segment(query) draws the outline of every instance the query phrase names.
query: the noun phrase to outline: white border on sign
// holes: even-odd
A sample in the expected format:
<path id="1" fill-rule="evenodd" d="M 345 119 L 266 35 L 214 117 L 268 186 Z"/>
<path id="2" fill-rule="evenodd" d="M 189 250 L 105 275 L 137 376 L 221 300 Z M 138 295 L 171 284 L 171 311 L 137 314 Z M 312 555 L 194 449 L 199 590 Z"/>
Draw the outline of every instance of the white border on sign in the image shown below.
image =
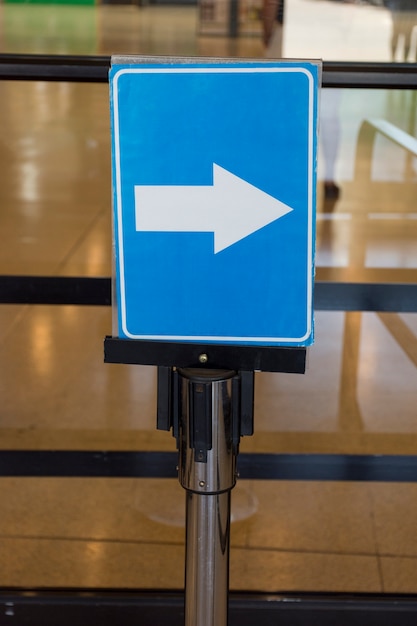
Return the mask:
<path id="1" fill-rule="evenodd" d="M 112 80 L 114 85 L 113 94 L 114 123 L 115 167 L 116 199 L 117 203 L 118 239 L 120 304 L 121 308 L 120 312 L 123 334 L 132 339 L 198 342 L 228 342 L 246 344 L 300 344 L 308 339 L 312 332 L 312 323 L 313 255 L 313 174 L 314 170 L 313 153 L 314 140 L 313 133 L 314 99 L 314 78 L 311 72 L 303 67 L 213 67 L 170 67 L 164 68 L 159 67 L 151 68 L 124 68 L 116 72 Z M 141 335 L 133 334 L 127 329 L 126 308 L 126 292 L 124 274 L 123 229 L 121 178 L 119 118 L 117 83 L 120 77 L 126 74 L 141 74 L 152 73 L 156 74 L 189 73 L 290 73 L 302 73 L 307 76 L 309 84 L 308 179 L 308 238 L 307 261 L 307 329 L 303 337 L 262 337 L 177 335 Z"/>

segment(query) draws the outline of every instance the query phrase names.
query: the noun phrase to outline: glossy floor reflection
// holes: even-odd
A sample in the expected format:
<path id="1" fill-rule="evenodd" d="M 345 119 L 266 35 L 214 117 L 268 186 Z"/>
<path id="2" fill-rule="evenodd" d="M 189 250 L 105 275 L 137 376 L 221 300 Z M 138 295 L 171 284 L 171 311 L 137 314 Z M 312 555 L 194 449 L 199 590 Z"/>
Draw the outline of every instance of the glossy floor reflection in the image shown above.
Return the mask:
<path id="1" fill-rule="evenodd" d="M 110 276 L 111 270 L 111 195 L 108 85 L 4 81 L 0 83 L 0 228 L 0 273 L 13 274 Z M 240 481 L 233 495 L 231 582 L 232 589 L 279 591 L 417 592 L 416 486 L 405 484 L 269 482 Z M 182 588 L 184 552 L 184 494 L 175 480 L 1 478 L 0 586 Z M 175 450 L 171 435 L 155 430 L 156 374 L 153 368 L 103 364 L 103 337 L 111 332 L 111 310 L 98 307 L 8 306 L 0 306 L 0 445 L 2 449 L 89 450 Z M 316 344 L 310 351 L 307 375 L 256 374 L 255 435 L 242 441 L 243 452 L 297 452 L 417 454 L 417 314 L 318 313 L 316 317 Z M 359 146 L 359 131 L 365 119 L 381 118 L 416 136 L 416 94 L 410 91 L 330 90 L 323 94 L 319 173 L 317 229 L 317 277 L 332 280 L 417 282 L 416 159 L 384 138 Z M 157 54 L 263 56 L 263 46 L 257 34 L 235 40 L 198 34 L 197 8 L 145 6 L 57 7 L 0 4 L 0 47 L 2 52 L 94 54 L 129 53 Z M 365 6 L 361 15 L 372 16 L 372 33 L 378 32 L 378 60 L 388 60 L 389 13 L 380 7 Z M 351 17 L 351 36 L 358 21 L 358 5 L 319 3 Z M 329 172 L 340 188 L 340 198 L 325 199 L 323 181 Z M 296 51 L 291 20 L 286 45 L 294 57 Z M 305 6 L 296 1 L 290 6 L 289 21 Z M 355 45 L 355 55 L 368 58 L 369 51 Z M 312 57 L 319 44 L 311 42 Z"/>

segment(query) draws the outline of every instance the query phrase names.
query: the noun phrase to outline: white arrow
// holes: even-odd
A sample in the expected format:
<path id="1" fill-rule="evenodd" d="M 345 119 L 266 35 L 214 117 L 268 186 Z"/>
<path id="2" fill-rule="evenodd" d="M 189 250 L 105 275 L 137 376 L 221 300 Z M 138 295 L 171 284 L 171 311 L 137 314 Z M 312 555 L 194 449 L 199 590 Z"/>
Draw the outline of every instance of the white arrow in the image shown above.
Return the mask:
<path id="1" fill-rule="evenodd" d="M 135 200 L 136 230 L 150 232 L 214 232 L 214 252 L 217 253 L 290 212 L 292 208 L 216 164 L 213 164 L 213 186 L 135 186 Z"/>

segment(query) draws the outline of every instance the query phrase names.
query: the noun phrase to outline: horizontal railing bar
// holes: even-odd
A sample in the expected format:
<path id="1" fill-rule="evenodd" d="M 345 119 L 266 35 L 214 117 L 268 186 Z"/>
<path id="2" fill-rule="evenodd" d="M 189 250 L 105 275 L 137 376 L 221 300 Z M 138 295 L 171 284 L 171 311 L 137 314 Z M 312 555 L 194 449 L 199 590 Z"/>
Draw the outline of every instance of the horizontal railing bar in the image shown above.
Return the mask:
<path id="1" fill-rule="evenodd" d="M 417 312 L 417 284 L 391 283 L 355 283 L 333 282 L 315 282 L 315 310 L 338 311 L 357 311 L 370 312 L 375 311 L 382 312 L 413 313 Z"/>
<path id="2" fill-rule="evenodd" d="M 32 80 L 78 82 L 99 82 L 104 83 L 108 82 L 108 75 L 110 67 L 110 56 L 84 56 L 62 55 L 0 54 L 0 79 L 7 80 Z"/>
<path id="3" fill-rule="evenodd" d="M 29 626 L 54 626 L 58 624 L 62 626 L 101 624 L 122 624 L 126 626 L 155 626 L 179 626 L 184 624 L 184 592 L 177 589 L 165 590 L 161 589 L 85 588 L 39 588 L 5 588 L 0 595 L 0 612 L 5 616 L 2 624 L 14 623 Z M 416 626 L 417 596 L 410 594 L 364 593 L 308 593 L 298 592 L 268 593 L 231 591 L 229 598 L 229 621 L 232 626 L 270 626 L 275 623 L 284 626 L 335 626 Z"/>
<path id="4" fill-rule="evenodd" d="M 111 279 L 107 277 L 77 277 L 55 276 L 19 276 L 8 275 L 0 277 L 0 304 L 34 304 L 57 305 L 90 305 L 109 306 L 111 302 Z"/>
<path id="5" fill-rule="evenodd" d="M 417 482 L 417 456 L 407 455 L 286 454 L 240 453 L 238 461 L 240 479 L 257 480 L 349 481 L 390 482 Z M 59 451 L 19 450 L 1 450 L 0 455 L 0 477 L 89 477 L 94 478 L 105 477 L 128 478 L 177 478 L 178 453 L 174 452 L 146 451 L 124 451 L 106 452 L 63 450 Z"/>
<path id="6" fill-rule="evenodd" d="M 323 61 L 322 87 L 347 88 L 397 89 L 415 89 L 417 86 L 417 64 L 405 63 L 336 62 L 330 61 Z"/>
<path id="7" fill-rule="evenodd" d="M 111 63 L 111 56 L 38 55 L 20 54 L 0 54 L 0 79 L 7 80 L 31 80 L 81 82 L 108 82 L 108 74 Z M 322 87 L 358 88 L 417 89 L 417 64 L 411 63 L 395 63 L 345 62 L 323 61 Z"/>
<path id="8" fill-rule="evenodd" d="M 112 282 L 110 277 L 23 276 L 0 276 L 0 304 L 87 305 L 110 306 L 112 301 Z M 337 311 L 373 311 L 410 313 L 417 312 L 417 283 L 361 283 L 316 281 L 315 285 L 314 306 L 316 310 Z"/>

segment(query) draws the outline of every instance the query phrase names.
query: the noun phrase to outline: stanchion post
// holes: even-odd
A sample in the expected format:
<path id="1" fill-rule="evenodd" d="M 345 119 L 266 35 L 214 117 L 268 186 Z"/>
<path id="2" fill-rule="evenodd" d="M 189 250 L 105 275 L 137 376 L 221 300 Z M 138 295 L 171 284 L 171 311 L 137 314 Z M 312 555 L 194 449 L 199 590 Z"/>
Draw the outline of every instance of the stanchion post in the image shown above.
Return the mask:
<path id="1" fill-rule="evenodd" d="M 172 429 L 178 444 L 180 480 L 187 493 L 186 626 L 222 626 L 227 623 L 227 607 L 230 517 L 230 493 L 236 481 L 236 460 L 241 436 L 253 433 L 253 371 L 305 372 L 305 347 L 313 343 L 314 238 L 318 99 L 321 65 L 318 61 L 240 61 L 162 57 L 113 57 L 110 71 L 113 171 L 115 287 L 114 326 L 114 361 L 159 366 L 157 428 Z M 260 131 L 251 136 L 251 150 L 243 150 L 235 131 L 250 118 L 260 123 Z M 238 0 L 230 0 L 230 35 L 238 35 Z M 204 312 L 196 295 L 196 287 L 210 295 Z M 265 112 L 265 101 L 273 107 L 276 123 L 272 124 Z M 196 138 L 195 129 L 203 119 L 207 119 L 206 132 Z M 233 172 L 216 163 L 221 152 Z M 253 169 L 253 153 L 261 157 L 260 166 Z M 191 273 L 170 271 L 175 268 L 184 269 L 190 265 Z M 278 147 L 271 161 L 271 142 Z M 166 101 L 175 115 L 167 115 Z"/>
<path id="2" fill-rule="evenodd" d="M 158 428 L 172 429 L 177 439 L 179 451 L 179 480 L 186 492 L 186 548 L 185 571 L 185 626 L 226 626 L 228 617 L 231 491 L 236 483 L 236 466 L 240 436 L 252 433 L 253 405 L 253 372 L 238 373 L 232 370 L 170 369 L 160 368 L 158 380 Z"/>

